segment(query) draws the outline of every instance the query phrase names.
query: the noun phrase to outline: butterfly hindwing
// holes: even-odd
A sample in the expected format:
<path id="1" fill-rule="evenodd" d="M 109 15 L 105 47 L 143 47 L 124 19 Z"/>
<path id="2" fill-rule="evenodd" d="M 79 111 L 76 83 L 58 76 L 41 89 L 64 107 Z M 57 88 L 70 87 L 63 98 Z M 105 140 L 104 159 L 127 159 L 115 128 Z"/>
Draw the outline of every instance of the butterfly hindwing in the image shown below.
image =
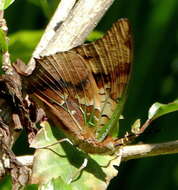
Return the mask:
<path id="1" fill-rule="evenodd" d="M 130 26 L 127 19 L 121 19 L 112 26 L 112 27 L 106 34 L 104 37 L 92 43 L 77 47 L 72 50 L 79 54 L 85 59 L 95 79 L 98 89 L 99 87 L 100 94 L 103 94 L 104 98 L 104 103 L 101 109 L 102 110 L 101 115 L 103 118 L 102 128 L 101 133 L 106 132 L 105 135 L 99 134 L 102 136 L 101 140 L 103 140 L 112 126 L 106 125 L 107 122 L 115 124 L 118 120 L 121 113 L 125 97 L 131 70 L 132 56 L 132 44 L 131 31 Z M 106 119 L 103 119 L 107 116 L 110 122 Z M 113 115 L 114 111 L 116 113 Z"/>

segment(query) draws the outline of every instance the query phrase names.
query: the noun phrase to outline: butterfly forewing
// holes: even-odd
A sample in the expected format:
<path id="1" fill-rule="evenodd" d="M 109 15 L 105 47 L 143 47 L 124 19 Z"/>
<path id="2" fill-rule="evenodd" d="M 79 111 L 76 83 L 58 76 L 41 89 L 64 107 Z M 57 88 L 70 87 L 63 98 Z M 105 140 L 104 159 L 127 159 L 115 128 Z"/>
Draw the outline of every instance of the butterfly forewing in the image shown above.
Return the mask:
<path id="1" fill-rule="evenodd" d="M 47 105 L 47 111 L 49 111 L 48 108 L 50 108 L 51 113 L 55 114 L 66 129 L 68 128 L 72 131 L 76 132 L 78 130 L 84 131 L 85 122 L 83 112 L 86 112 L 86 106 L 92 105 L 95 98 L 94 93 L 96 86 L 95 81 L 91 82 L 92 80 L 92 76 L 85 64 L 83 62 L 85 61 L 80 56 L 75 53 L 69 52 L 59 53 L 54 55 L 41 58 L 37 60 L 37 66 L 35 72 L 33 73 L 33 77 L 31 76 L 28 77 L 28 82 L 26 82 L 27 86 L 28 92 L 39 99 Z M 79 104 L 81 99 L 83 99 L 83 105 Z"/>
<path id="2" fill-rule="evenodd" d="M 130 74 L 132 57 L 132 50 L 130 28 L 127 19 L 121 19 L 113 25 L 103 38 L 89 44 L 85 44 L 66 52 L 57 53 L 50 56 L 46 56 L 36 60 L 37 66 L 33 74 L 26 79 L 24 83 L 28 92 L 38 101 L 52 119 L 63 128 L 69 138 L 76 144 L 80 143 L 78 146 L 88 152 L 96 152 L 103 148 L 100 152 L 105 152 L 105 146 L 111 139 L 109 132 L 112 129 L 119 119 L 122 107 L 121 101 L 124 99 L 127 86 Z M 99 142 L 97 139 L 97 134 L 99 130 L 102 137 Z M 87 148 L 88 145 L 92 148 Z"/>

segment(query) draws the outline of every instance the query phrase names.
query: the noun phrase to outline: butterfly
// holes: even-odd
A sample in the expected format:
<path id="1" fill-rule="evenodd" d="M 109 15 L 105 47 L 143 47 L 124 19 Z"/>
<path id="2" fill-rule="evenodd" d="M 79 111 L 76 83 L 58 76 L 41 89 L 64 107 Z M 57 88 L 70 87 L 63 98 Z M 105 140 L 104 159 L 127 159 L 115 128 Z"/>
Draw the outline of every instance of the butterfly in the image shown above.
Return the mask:
<path id="1" fill-rule="evenodd" d="M 77 146 L 84 151 L 88 153 L 99 154 L 110 154 L 119 146 L 119 139 L 115 138 L 119 128 L 118 124 L 123 107 L 126 98 L 126 94 L 130 77 L 132 61 L 132 40 L 130 24 L 127 19 L 119 19 L 112 27 L 102 38 L 90 43 L 79 46 L 74 48 L 69 51 L 56 53 L 57 54 L 42 57 L 35 59 L 36 63 L 36 68 L 32 74 L 24 78 L 23 82 L 23 86 L 26 91 L 38 105 L 38 106 L 43 108 L 46 113 L 48 118 L 58 127 L 63 131 L 67 138 L 71 140 L 73 144 Z"/>

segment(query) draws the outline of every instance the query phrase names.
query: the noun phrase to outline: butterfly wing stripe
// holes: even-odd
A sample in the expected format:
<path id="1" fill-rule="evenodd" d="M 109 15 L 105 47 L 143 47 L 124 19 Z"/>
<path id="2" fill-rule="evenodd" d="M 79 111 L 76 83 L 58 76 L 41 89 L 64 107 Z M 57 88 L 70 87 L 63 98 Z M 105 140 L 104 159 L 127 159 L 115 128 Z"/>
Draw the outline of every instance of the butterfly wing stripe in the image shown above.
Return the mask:
<path id="1" fill-rule="evenodd" d="M 71 57 L 69 57 L 71 65 L 70 63 L 71 68 L 72 67 L 76 74 L 76 77 L 80 80 L 78 81 L 82 81 L 82 78 L 79 74 L 80 70 L 79 73 L 75 66 L 73 62 L 71 61 L 73 61 Z M 84 105 L 84 112 L 86 112 L 86 105 L 88 104 L 86 92 L 84 85 L 81 83 L 81 86 L 82 92 L 84 96 L 84 102 L 85 100 Z M 75 89 L 75 96 L 78 101 L 79 105 L 80 103 L 80 95 L 79 97 L 76 87 Z M 67 55 L 64 54 L 66 60 L 67 62 Z M 72 81 L 72 78 L 69 79 Z"/>

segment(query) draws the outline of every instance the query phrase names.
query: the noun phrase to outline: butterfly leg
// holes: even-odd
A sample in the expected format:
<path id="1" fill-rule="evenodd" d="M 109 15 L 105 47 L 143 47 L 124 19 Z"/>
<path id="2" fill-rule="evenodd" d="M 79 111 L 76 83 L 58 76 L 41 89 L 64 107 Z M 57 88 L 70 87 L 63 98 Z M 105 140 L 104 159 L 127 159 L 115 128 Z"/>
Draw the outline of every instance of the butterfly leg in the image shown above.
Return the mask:
<path id="1" fill-rule="evenodd" d="M 67 138 L 62 138 L 64 139 L 61 139 L 51 144 L 39 147 L 37 148 L 39 149 L 52 147 L 51 146 L 64 142 L 67 142 L 72 145 L 74 144 Z"/>
<path id="2" fill-rule="evenodd" d="M 88 160 L 89 159 L 85 158 L 82 165 L 80 167 L 77 171 L 77 172 L 74 173 L 74 175 L 72 175 L 67 183 L 69 184 L 72 183 L 76 178 L 77 180 L 77 176 L 78 178 L 80 174 L 83 169 L 87 166 Z"/>
<path id="3" fill-rule="evenodd" d="M 100 165 L 100 167 L 107 168 L 108 168 L 110 164 L 112 164 L 113 161 L 117 160 L 117 165 L 118 167 L 121 162 L 122 158 L 122 147 L 120 148 L 119 149 L 116 153 L 115 151 L 113 156 L 115 157 L 110 160 L 109 161 L 106 165 Z"/>

